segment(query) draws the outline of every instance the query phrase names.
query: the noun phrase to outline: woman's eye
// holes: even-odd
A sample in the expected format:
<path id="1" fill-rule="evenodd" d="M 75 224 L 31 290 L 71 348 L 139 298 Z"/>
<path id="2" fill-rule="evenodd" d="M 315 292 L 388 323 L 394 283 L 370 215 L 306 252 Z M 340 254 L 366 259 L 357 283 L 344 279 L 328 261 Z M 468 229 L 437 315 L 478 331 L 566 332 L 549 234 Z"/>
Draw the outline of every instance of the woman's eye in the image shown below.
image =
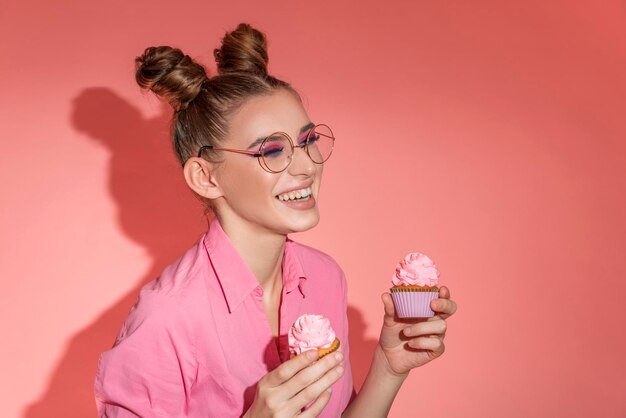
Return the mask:
<path id="1" fill-rule="evenodd" d="M 311 144 L 312 144 L 318 141 L 320 137 L 315 131 L 308 136 L 308 143 Z M 298 145 L 299 147 L 303 147 L 307 142 L 307 137 L 305 136 L 306 137 L 302 138 Z"/>
<path id="2" fill-rule="evenodd" d="M 262 153 L 264 157 L 275 157 L 280 156 L 283 152 L 284 151 L 283 147 L 271 146 L 273 147 L 267 147 L 263 149 Z"/>

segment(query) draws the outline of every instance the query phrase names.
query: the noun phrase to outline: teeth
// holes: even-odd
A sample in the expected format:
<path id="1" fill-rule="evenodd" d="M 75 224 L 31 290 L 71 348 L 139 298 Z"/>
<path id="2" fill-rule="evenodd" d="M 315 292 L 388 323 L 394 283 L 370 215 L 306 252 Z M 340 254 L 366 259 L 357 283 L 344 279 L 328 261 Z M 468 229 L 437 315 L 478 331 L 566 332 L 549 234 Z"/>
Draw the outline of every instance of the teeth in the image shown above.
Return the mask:
<path id="1" fill-rule="evenodd" d="M 286 201 L 300 199 L 304 199 L 309 197 L 312 193 L 311 187 L 307 187 L 307 188 L 282 194 L 278 195 L 278 199 L 282 201 Z"/>

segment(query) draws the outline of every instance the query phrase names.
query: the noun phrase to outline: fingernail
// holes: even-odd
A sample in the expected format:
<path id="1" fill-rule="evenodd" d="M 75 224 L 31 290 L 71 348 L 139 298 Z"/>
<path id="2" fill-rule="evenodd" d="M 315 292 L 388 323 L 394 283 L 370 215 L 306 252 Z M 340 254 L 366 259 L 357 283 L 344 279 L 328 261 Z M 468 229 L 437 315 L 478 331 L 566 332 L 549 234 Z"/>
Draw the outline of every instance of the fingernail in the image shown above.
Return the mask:
<path id="1" fill-rule="evenodd" d="M 337 353 L 335 354 L 335 358 L 337 361 L 341 361 L 343 358 L 343 357 L 342 353 Z"/>
<path id="2" fill-rule="evenodd" d="M 314 360 L 318 358 L 317 350 L 311 350 L 306 353 L 307 358 L 311 360 Z"/>
<path id="3" fill-rule="evenodd" d="M 329 393 L 332 393 L 332 387 L 330 387 L 325 390 Z"/>
<path id="4" fill-rule="evenodd" d="M 341 375 L 343 373 L 344 369 L 342 366 L 338 366 L 335 370 L 338 375 Z"/>
<path id="5" fill-rule="evenodd" d="M 404 329 L 403 332 L 405 336 L 411 336 L 412 334 L 412 332 L 410 327 L 408 327 Z"/>

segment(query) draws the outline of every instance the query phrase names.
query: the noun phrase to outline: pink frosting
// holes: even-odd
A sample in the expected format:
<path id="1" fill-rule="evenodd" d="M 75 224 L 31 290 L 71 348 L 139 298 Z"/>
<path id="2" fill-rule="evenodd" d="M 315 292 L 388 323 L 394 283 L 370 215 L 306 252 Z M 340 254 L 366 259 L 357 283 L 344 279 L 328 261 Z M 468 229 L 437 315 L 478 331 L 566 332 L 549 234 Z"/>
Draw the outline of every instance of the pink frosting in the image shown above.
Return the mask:
<path id="1" fill-rule="evenodd" d="M 304 314 L 297 319 L 289 331 L 288 337 L 290 350 L 297 355 L 303 352 L 319 348 L 329 348 L 336 338 L 335 333 L 331 327 L 329 319 L 321 315 Z"/>
<path id="2" fill-rule="evenodd" d="M 419 253 L 409 253 L 396 267 L 396 271 L 392 280 L 393 286 L 407 285 L 430 286 L 437 286 L 439 277 L 439 273 L 433 261 L 426 255 Z"/>

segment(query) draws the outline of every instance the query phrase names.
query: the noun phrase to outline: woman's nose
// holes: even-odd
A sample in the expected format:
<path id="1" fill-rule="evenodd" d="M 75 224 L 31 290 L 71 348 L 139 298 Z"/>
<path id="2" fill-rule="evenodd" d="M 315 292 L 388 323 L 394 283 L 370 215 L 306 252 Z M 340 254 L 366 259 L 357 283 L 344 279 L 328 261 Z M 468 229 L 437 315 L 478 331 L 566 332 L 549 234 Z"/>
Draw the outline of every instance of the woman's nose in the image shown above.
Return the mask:
<path id="1" fill-rule="evenodd" d="M 294 147 L 294 152 L 291 163 L 288 169 L 289 173 L 293 175 L 312 175 L 317 169 L 315 164 L 307 153 L 304 148 L 300 147 Z"/>

